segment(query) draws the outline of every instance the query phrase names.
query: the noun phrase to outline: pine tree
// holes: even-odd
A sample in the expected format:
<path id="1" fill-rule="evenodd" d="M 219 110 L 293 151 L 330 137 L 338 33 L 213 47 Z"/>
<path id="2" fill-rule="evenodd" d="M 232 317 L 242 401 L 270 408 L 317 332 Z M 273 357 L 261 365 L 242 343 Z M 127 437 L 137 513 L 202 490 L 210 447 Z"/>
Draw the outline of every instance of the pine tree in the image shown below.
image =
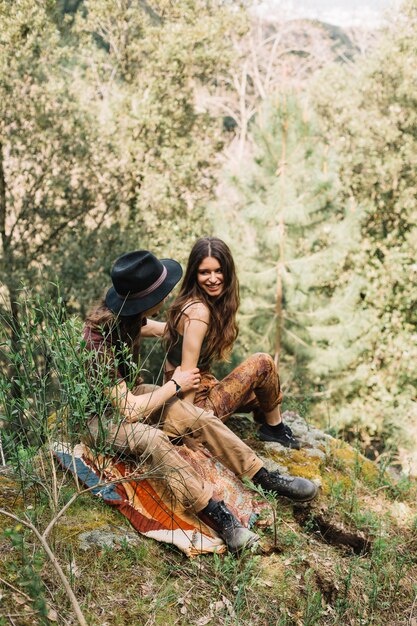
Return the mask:
<path id="1" fill-rule="evenodd" d="M 341 321 L 337 316 L 338 306 L 332 299 L 336 286 L 337 272 L 347 253 L 348 232 L 354 228 L 354 219 L 347 219 L 337 203 L 337 180 L 334 174 L 333 155 L 321 137 L 307 101 L 303 101 L 294 94 L 279 94 L 269 100 L 260 112 L 252 130 L 253 152 L 241 174 L 233 176 L 234 200 L 220 206 L 228 215 L 216 232 L 227 239 L 235 253 L 239 269 L 242 288 L 241 329 L 240 341 L 245 351 L 263 350 L 272 354 L 292 391 L 318 382 L 314 368 L 308 370 L 308 365 L 317 350 L 329 341 L 328 336 Z M 233 232 L 228 230 L 226 222 L 233 223 Z"/>
<path id="2" fill-rule="evenodd" d="M 316 86 L 315 95 L 318 112 L 325 122 L 327 139 L 338 153 L 342 201 L 358 213 L 360 230 L 356 254 L 351 256 L 340 277 L 340 284 L 360 283 L 361 287 L 351 303 L 361 315 L 361 337 L 347 342 L 342 367 L 332 372 L 329 387 L 331 394 L 331 410 L 341 424 L 358 424 L 372 435 L 388 437 L 400 447 L 415 446 L 417 418 L 416 278 L 417 216 L 416 210 L 417 180 L 415 165 L 417 126 L 415 83 L 417 20 L 417 3 L 412 0 L 404 4 L 398 19 L 393 21 L 378 47 L 368 60 L 343 72 L 328 72 Z"/>

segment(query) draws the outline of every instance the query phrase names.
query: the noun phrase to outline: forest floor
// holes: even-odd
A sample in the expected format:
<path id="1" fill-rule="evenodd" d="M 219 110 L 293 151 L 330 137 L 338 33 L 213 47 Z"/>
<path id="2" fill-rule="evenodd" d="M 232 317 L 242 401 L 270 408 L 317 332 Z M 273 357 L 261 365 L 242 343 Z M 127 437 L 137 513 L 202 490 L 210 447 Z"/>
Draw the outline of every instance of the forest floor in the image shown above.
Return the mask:
<path id="1" fill-rule="evenodd" d="M 367 459 L 346 443 L 324 436 L 300 451 L 286 450 L 273 444 L 263 444 L 255 438 L 254 423 L 243 417 L 231 425 L 270 463 L 275 463 L 292 473 L 309 477 L 321 485 L 319 497 L 310 505 L 295 505 L 284 499 L 270 499 L 275 524 L 258 531 L 261 536 L 261 550 L 256 554 L 212 554 L 189 559 L 173 547 L 136 535 L 120 514 L 89 494 L 82 495 L 64 512 L 49 538 L 49 542 L 73 589 L 87 623 L 95 626 L 208 625 L 270 626 L 361 625 L 417 626 L 417 484 L 406 477 L 393 474 Z M 0 515 L 0 626 L 51 624 L 74 625 L 77 621 L 62 584 L 33 533 L 19 523 Z M 23 493 L 15 476 L 5 470 L 0 476 L 0 507 L 24 519 L 24 513 L 30 513 L 40 530 L 47 526 L 52 516 L 49 499 L 31 484 Z M 84 545 L 80 540 L 81 534 L 98 530 L 113 540 Z M 69 477 L 64 487 L 68 500 L 74 491 L 74 484 Z M 288 415 L 296 427 L 303 428 L 294 415 Z"/>

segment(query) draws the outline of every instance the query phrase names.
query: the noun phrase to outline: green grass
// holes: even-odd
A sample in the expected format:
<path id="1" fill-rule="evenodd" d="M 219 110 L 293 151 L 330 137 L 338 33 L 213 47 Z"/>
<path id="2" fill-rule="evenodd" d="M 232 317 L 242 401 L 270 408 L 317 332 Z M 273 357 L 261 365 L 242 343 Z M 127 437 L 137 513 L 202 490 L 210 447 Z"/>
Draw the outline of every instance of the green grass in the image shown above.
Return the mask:
<path id="1" fill-rule="evenodd" d="M 264 493 L 258 493 L 271 503 L 275 524 L 259 531 L 265 551 L 257 555 L 206 555 L 189 560 L 175 548 L 143 538 L 134 546 L 122 541 L 115 549 L 95 547 L 83 552 L 79 544 L 79 533 L 103 527 L 130 529 L 127 521 L 97 498 L 84 493 L 75 501 L 56 525 L 48 540 L 69 580 L 89 625 L 102 626 L 194 624 L 254 626 L 336 626 L 352 624 L 367 626 L 405 626 L 412 617 L 410 612 L 417 592 L 417 490 L 415 481 L 404 477 L 395 482 L 387 473 L 386 463 L 378 467 L 362 457 L 358 450 L 341 445 L 327 450 L 326 461 L 319 466 L 324 487 L 318 502 L 301 511 Z M 4 442 L 15 476 L 0 477 L 0 506 L 22 517 L 26 513 L 41 532 L 55 514 L 70 499 L 76 488 L 71 478 L 63 476 L 48 453 L 48 443 L 58 437 L 75 436 L 89 396 L 76 349 L 80 329 L 78 320 L 65 320 L 61 315 L 35 302 L 35 312 L 28 306 L 19 341 L 19 354 L 11 354 L 11 343 L 3 337 L 3 360 L 8 355 L 19 371 L 22 394 L 10 399 L 10 382 L 3 377 L 0 387 L 0 402 L 7 425 Z M 0 577 L 9 584 L 0 583 L 0 624 L 73 626 L 77 622 L 62 585 L 35 536 L 8 518 L 0 515 Z M 316 521 L 318 515 L 350 532 L 363 534 L 370 541 L 370 550 L 358 556 L 346 545 L 331 545 L 319 531 Z M 73 420 L 67 421 L 63 405 L 69 407 Z M 49 378 L 44 371 L 46 355 L 50 366 Z M 48 415 L 56 410 L 58 418 L 51 422 Z"/>

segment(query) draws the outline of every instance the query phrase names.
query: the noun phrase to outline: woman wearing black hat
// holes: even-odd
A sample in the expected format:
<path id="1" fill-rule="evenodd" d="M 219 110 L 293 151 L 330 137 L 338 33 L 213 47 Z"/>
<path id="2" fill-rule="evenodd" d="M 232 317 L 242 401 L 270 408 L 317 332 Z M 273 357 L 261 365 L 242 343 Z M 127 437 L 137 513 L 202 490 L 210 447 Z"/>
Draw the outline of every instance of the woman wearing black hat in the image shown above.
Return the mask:
<path id="1" fill-rule="evenodd" d="M 90 443 L 109 446 L 116 451 L 125 451 L 139 455 L 146 455 L 154 469 L 161 473 L 180 507 L 194 510 L 205 522 L 214 527 L 232 551 L 257 542 L 258 536 L 240 524 L 223 502 L 217 502 L 212 499 L 212 489 L 179 454 L 170 440 L 191 433 L 193 438 L 205 445 L 216 458 L 240 477 L 247 477 L 265 488 L 299 501 L 308 501 L 316 495 L 317 488 L 311 481 L 267 472 L 259 458 L 211 412 L 203 411 L 192 404 L 178 399 L 181 393 L 197 389 L 201 380 L 198 367 L 185 371 L 177 366 L 170 381 L 160 387 L 136 383 L 139 342 L 142 330 L 148 326 L 146 334 L 153 334 L 153 324 L 146 319 L 160 310 L 166 297 L 182 277 L 182 268 L 172 259 L 159 260 L 148 251 L 140 250 L 123 255 L 116 262 L 111 273 L 113 285 L 108 291 L 104 300 L 88 314 L 84 334 L 85 346 L 91 358 L 90 377 L 98 384 L 104 380 L 104 395 L 111 400 L 112 410 L 91 417 L 88 422 Z"/>

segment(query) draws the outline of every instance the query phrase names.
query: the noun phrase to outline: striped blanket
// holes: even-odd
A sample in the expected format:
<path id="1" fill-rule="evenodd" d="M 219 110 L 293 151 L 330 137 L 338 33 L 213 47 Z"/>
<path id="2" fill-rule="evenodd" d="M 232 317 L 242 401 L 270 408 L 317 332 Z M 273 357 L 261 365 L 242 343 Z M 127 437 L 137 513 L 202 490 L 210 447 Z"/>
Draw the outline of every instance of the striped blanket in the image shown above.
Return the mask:
<path id="1" fill-rule="evenodd" d="M 65 444 L 55 444 L 53 451 L 61 466 L 75 474 L 77 482 L 110 505 L 116 507 L 130 522 L 135 529 L 143 535 L 157 540 L 175 545 L 189 557 L 204 553 L 225 551 L 226 547 L 214 531 L 203 523 L 194 514 L 177 510 L 162 480 L 150 472 L 146 463 L 137 464 L 132 460 L 122 460 L 108 456 L 94 455 L 87 446 L 80 444 L 72 448 Z M 224 500 L 235 515 L 246 527 L 253 524 L 262 510 L 268 508 L 268 504 L 256 498 L 256 494 L 245 486 L 233 473 L 214 459 L 205 448 L 192 449 L 183 444 L 177 448 L 180 455 L 206 480 L 213 484 L 215 498 Z"/>

